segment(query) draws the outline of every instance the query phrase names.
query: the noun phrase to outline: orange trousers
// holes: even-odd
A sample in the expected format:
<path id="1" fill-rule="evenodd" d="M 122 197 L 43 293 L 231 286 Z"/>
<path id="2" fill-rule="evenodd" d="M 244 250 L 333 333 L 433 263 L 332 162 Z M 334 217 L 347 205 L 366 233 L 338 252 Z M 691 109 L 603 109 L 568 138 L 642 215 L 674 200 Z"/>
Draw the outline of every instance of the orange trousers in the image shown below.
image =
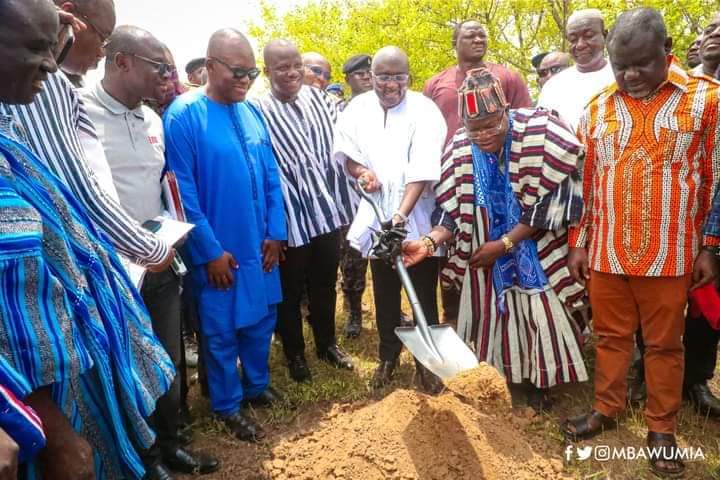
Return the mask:
<path id="1" fill-rule="evenodd" d="M 598 338 L 595 374 L 595 393 L 594 410 L 613 418 L 625 408 L 627 390 L 626 379 L 635 346 L 634 335 L 640 325 L 646 347 L 644 358 L 647 398 L 645 410 L 646 423 L 650 431 L 664 433 L 675 433 L 677 414 L 681 406 L 684 359 L 683 336 L 687 295 L 691 280 L 691 275 L 675 277 L 645 277 L 608 274 L 592 270 L 588 287 L 593 316 L 594 331 Z"/>

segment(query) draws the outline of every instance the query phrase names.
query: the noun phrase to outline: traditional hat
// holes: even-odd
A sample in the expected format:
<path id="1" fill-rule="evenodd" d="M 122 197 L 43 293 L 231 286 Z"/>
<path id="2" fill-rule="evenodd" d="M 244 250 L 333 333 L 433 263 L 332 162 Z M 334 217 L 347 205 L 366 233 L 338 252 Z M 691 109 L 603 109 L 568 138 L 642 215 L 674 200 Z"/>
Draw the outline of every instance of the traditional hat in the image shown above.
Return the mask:
<path id="1" fill-rule="evenodd" d="M 465 79 L 458 91 L 459 100 L 458 105 L 458 114 L 462 119 L 484 117 L 503 111 L 507 108 L 508 104 L 502 88 L 498 79 L 486 68 L 473 69 L 468 71 Z"/>
<path id="2" fill-rule="evenodd" d="M 368 55 L 364 54 L 360 54 L 354 56 L 347 60 L 343 66 L 342 70 L 344 74 L 348 74 L 358 70 L 365 69 L 370 69 L 371 67 L 372 58 Z"/>

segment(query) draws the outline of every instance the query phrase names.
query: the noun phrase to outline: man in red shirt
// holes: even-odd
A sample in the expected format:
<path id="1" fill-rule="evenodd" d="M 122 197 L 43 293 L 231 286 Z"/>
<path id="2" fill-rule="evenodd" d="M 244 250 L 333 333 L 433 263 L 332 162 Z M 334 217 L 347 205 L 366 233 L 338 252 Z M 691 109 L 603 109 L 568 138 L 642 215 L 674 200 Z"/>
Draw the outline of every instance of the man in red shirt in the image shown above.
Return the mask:
<path id="1" fill-rule="evenodd" d="M 446 120 L 448 127 L 446 143 L 454 136 L 461 123 L 458 113 L 458 100 L 457 93 L 465 78 L 467 71 L 482 67 L 487 69 L 499 80 L 511 109 L 531 107 L 532 103 L 527 86 L 521 76 L 516 72 L 508 69 L 504 66 L 484 61 L 487 50 L 488 41 L 487 34 L 483 26 L 477 20 L 466 20 L 456 25 L 452 38 L 452 43 L 458 59 L 458 63 L 440 72 L 427 81 L 424 86 L 423 93 L 437 104 Z"/>
<path id="2" fill-rule="evenodd" d="M 477 20 L 466 20 L 457 24 L 453 32 L 452 42 L 459 63 L 439 72 L 425 83 L 423 93 L 432 100 L 440 109 L 448 126 L 445 145 L 451 140 L 462 123 L 458 113 L 458 90 L 464 82 L 467 71 L 482 67 L 488 69 L 499 81 L 510 108 L 514 109 L 533 106 L 527 86 L 519 74 L 500 65 L 484 61 L 487 50 L 488 39 L 485 29 Z M 459 291 L 442 288 L 441 293 L 443 308 L 443 323 L 457 324 L 459 300 Z"/>

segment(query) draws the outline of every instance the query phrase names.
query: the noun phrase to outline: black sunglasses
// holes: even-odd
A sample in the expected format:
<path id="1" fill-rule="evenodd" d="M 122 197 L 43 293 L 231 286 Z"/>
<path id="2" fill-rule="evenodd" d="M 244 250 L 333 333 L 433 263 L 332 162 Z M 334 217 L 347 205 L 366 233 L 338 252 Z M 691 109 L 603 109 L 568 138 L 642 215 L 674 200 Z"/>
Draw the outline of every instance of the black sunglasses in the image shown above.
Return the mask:
<path id="1" fill-rule="evenodd" d="M 223 61 L 217 58 L 211 57 L 206 57 L 210 60 L 215 61 L 223 65 L 232 72 L 234 78 L 241 79 L 247 76 L 251 81 L 255 80 L 259 75 L 261 71 L 257 68 L 253 68 L 247 69 L 240 67 L 234 67 Z"/>
<path id="2" fill-rule="evenodd" d="M 315 65 L 304 65 L 309 69 L 316 75 L 320 77 L 321 77 L 327 81 L 329 81 L 331 77 L 331 74 L 320 67 Z"/>
<path id="3" fill-rule="evenodd" d="M 565 69 L 567 67 L 559 66 L 553 66 L 546 68 L 537 70 L 537 73 L 540 78 L 544 78 L 545 77 L 549 74 L 556 74 Z"/>
<path id="4" fill-rule="evenodd" d="M 162 62 L 156 61 L 146 57 L 134 53 L 120 52 L 127 55 L 132 56 L 152 65 L 156 72 L 163 77 L 172 75 L 176 70 L 176 66 Z"/>

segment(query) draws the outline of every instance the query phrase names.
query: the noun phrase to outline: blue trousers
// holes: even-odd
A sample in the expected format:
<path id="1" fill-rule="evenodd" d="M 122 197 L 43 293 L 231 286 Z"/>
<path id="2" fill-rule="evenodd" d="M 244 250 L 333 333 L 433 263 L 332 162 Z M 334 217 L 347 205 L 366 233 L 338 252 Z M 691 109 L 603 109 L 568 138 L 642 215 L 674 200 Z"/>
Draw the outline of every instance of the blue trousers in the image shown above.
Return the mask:
<path id="1" fill-rule="evenodd" d="M 212 410 L 218 415 L 229 416 L 239 412 L 243 398 L 252 398 L 262 393 L 269 386 L 269 369 L 268 364 L 271 339 L 277 320 L 277 305 L 271 305 L 269 314 L 256 324 L 231 332 L 203 337 L 203 351 L 206 360 L 207 376 Z M 242 379 L 238 371 L 237 363 L 238 357 L 242 365 Z"/>

